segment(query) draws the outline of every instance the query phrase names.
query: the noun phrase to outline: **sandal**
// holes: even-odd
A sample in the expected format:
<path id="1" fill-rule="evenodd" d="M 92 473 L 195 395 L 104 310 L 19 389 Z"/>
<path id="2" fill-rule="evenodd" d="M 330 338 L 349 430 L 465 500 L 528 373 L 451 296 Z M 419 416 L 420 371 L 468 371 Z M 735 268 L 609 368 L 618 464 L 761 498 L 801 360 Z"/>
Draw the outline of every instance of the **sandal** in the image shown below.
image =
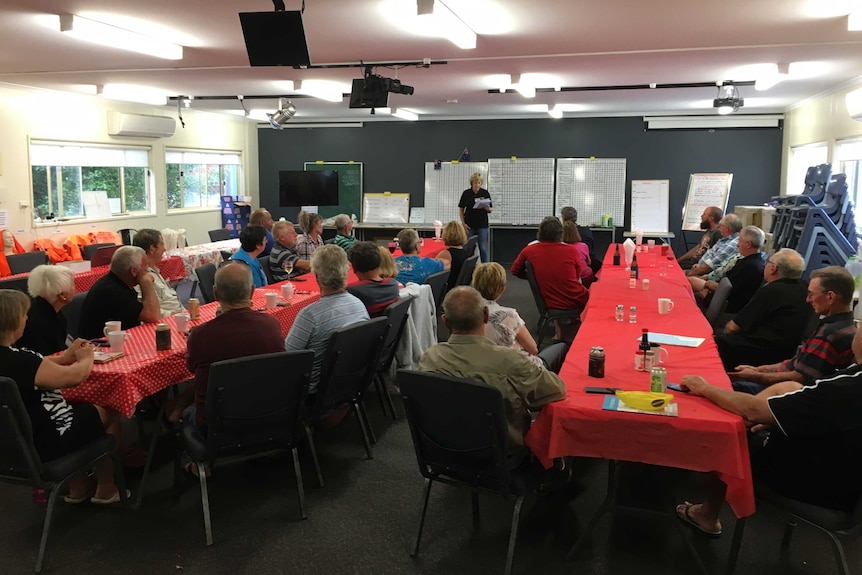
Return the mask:
<path id="1" fill-rule="evenodd" d="M 696 505 L 686 501 L 676 506 L 676 514 L 679 519 L 688 525 L 696 529 L 707 536 L 715 538 L 721 536 L 722 532 L 721 525 L 717 521 L 717 529 L 713 530 L 710 530 L 700 525 L 691 515 L 691 509 Z"/>
<path id="2" fill-rule="evenodd" d="M 120 493 L 118 489 L 111 497 L 107 498 L 99 498 L 94 496 L 90 498 L 90 502 L 97 505 L 108 505 L 120 502 Z M 131 493 L 127 488 L 126 493 L 126 498 L 128 501 L 131 497 Z"/>
<path id="3" fill-rule="evenodd" d="M 72 504 L 79 504 L 84 502 L 91 498 L 87 495 L 80 497 L 71 497 L 69 494 L 63 497 L 65 503 Z"/>
<path id="4" fill-rule="evenodd" d="M 192 461 L 189 461 L 184 464 L 183 469 L 195 477 L 199 477 L 199 471 L 198 467 L 196 463 Z M 212 472 L 208 465 L 204 465 L 205 471 L 205 477 L 210 479 Z"/>

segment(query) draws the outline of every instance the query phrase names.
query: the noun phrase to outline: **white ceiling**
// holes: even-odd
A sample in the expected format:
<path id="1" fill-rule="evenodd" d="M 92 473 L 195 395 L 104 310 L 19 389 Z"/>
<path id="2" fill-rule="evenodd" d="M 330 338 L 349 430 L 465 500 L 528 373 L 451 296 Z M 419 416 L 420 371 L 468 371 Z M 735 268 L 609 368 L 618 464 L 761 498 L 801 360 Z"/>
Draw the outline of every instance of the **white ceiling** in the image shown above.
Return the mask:
<path id="1" fill-rule="evenodd" d="M 703 88 L 541 93 L 529 100 L 516 93 L 489 94 L 483 77 L 492 74 L 548 73 L 558 75 L 563 86 L 575 87 L 755 80 L 752 66 L 767 63 L 815 62 L 813 76 L 785 81 L 767 91 L 756 92 L 752 86 L 739 88 L 746 104 L 740 113 L 782 113 L 802 101 L 862 77 L 862 32 L 847 32 L 847 15 L 861 0 L 601 0 L 447 0 L 450 7 L 473 9 L 481 18 L 464 17 L 480 31 L 492 27 L 510 27 L 505 34 L 479 34 L 476 49 L 463 51 L 444 39 L 416 36 L 404 25 L 385 17 L 384 2 L 406 5 L 404 9 L 415 14 L 415 0 L 307 0 L 303 18 L 312 64 L 446 60 L 448 64 L 422 68 L 406 67 L 396 72 L 404 84 L 415 86 L 414 96 L 390 94 L 390 105 L 421 113 L 421 119 L 547 116 L 529 111 L 528 104 L 576 104 L 578 109 L 565 116 L 711 114 L 716 88 Z M 284 67 L 249 67 L 237 12 L 273 10 L 270 0 L 148 0 L 134 3 L 111 0 L 0 0 L 0 83 L 93 94 L 96 84 L 135 83 L 159 88 L 172 95 L 215 96 L 272 95 L 274 99 L 247 103 L 247 107 L 274 109 L 279 92 L 273 80 L 330 79 L 347 83 L 361 76 L 360 68 L 296 70 Z M 47 16 L 72 13 L 138 31 L 155 30 L 161 37 L 186 46 L 183 61 L 164 60 L 76 41 L 44 25 Z M 347 98 L 338 104 L 305 97 L 294 101 L 298 111 L 293 121 L 358 120 L 389 120 L 379 115 L 372 118 L 367 110 L 348 110 Z M 239 104 L 234 101 L 193 102 L 192 107 L 238 112 Z M 285 0 L 287 10 L 299 10 L 302 0 Z M 377 68 L 379 74 L 394 78 L 396 71 Z"/>

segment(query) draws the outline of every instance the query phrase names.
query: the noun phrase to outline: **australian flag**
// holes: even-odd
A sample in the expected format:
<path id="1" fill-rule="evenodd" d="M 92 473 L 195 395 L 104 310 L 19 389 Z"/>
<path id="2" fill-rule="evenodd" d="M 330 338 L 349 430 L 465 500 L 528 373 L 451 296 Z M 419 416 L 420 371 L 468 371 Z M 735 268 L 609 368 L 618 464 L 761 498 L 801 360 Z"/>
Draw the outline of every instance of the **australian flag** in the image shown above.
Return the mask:
<path id="1" fill-rule="evenodd" d="M 471 161 L 471 157 L 468 146 L 467 148 L 466 146 L 462 153 L 460 159 L 460 161 Z"/>

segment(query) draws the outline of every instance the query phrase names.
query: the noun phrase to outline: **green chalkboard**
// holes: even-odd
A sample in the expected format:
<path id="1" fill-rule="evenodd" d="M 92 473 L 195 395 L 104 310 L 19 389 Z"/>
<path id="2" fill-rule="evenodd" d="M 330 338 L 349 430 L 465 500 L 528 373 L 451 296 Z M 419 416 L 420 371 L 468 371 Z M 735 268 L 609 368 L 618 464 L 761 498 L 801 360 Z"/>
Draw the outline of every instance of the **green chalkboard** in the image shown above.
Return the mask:
<path id="1" fill-rule="evenodd" d="M 339 206 L 319 206 L 319 213 L 324 219 L 344 213 L 348 215 L 355 214 L 360 222 L 362 218 L 361 209 L 362 203 L 363 177 L 363 164 L 359 162 L 305 162 L 304 167 L 305 171 L 321 171 L 330 170 L 337 171 L 339 184 Z"/>

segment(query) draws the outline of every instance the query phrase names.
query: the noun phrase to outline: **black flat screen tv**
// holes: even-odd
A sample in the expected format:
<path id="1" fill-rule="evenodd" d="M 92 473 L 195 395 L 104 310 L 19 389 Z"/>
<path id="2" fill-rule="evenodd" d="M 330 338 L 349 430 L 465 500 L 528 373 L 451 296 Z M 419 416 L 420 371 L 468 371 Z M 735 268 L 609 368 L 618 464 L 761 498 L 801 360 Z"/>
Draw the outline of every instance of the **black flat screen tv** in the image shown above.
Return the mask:
<path id="1" fill-rule="evenodd" d="M 279 171 L 279 207 L 316 206 L 339 206 L 338 180 L 338 172 L 333 170 L 326 170 L 322 171 Z"/>

